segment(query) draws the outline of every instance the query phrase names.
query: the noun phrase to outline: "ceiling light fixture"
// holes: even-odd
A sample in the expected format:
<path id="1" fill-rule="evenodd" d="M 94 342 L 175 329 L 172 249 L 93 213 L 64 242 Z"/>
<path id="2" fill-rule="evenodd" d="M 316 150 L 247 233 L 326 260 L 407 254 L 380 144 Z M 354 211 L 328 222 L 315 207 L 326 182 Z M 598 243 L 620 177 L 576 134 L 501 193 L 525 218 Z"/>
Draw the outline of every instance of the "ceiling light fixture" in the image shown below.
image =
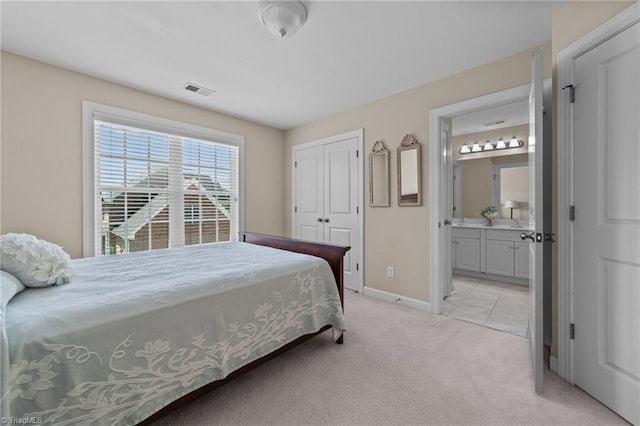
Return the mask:
<path id="1" fill-rule="evenodd" d="M 519 143 L 519 142 L 515 136 L 513 136 L 509 143 L 508 147 L 511 148 L 516 148 L 521 146 Z"/>
<path id="2" fill-rule="evenodd" d="M 482 150 L 482 149 L 478 143 L 479 142 L 474 142 L 474 143 L 471 150 L 473 152 L 481 152 Z"/>
<path id="3" fill-rule="evenodd" d="M 494 148 L 494 147 L 490 141 L 488 139 L 483 147 L 483 151 L 487 151 L 495 149 Z"/>
<path id="4" fill-rule="evenodd" d="M 282 0 L 278 1 L 268 0 L 261 0 L 258 5 L 258 16 L 263 25 L 273 34 L 281 38 L 288 38 L 294 35 L 304 24 L 307 18 L 307 10 L 301 1 L 290 1 Z"/>

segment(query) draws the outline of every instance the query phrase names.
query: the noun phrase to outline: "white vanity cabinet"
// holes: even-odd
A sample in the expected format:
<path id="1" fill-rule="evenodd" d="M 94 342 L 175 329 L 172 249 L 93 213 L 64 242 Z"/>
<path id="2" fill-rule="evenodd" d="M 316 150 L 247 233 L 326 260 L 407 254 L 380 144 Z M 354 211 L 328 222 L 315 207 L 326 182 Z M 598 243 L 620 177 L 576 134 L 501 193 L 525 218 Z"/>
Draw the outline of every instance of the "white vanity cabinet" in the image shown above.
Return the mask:
<path id="1" fill-rule="evenodd" d="M 469 229 L 453 228 L 452 234 L 453 252 L 453 265 L 454 269 L 480 272 L 481 268 L 481 240 L 480 236 L 481 230 L 477 229 Z"/>
<path id="2" fill-rule="evenodd" d="M 517 229 L 477 226 L 470 226 L 453 226 L 452 231 L 453 270 L 457 274 L 508 282 L 521 285 L 527 285 L 529 276 L 529 244 L 522 241 L 520 235 L 528 230 L 524 228 Z"/>
<path id="3" fill-rule="evenodd" d="M 528 248 L 528 243 L 522 242 L 520 237 L 522 230 L 498 230 L 486 229 L 486 273 L 501 275 L 511 276 L 519 278 L 528 279 L 529 275 L 528 265 L 529 261 Z"/>

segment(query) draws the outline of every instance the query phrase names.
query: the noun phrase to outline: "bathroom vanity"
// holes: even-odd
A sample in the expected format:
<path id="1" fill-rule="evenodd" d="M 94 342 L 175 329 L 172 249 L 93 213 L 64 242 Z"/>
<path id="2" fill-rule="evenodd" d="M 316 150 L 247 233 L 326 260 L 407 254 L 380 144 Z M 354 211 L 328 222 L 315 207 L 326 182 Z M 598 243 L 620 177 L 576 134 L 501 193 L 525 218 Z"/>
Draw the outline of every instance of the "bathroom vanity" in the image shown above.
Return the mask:
<path id="1" fill-rule="evenodd" d="M 453 273 L 472 277 L 502 281 L 527 286 L 529 275 L 529 243 L 521 240 L 520 234 L 531 231 L 526 227 L 514 228 L 509 225 L 485 226 L 481 224 L 454 224 L 452 229 Z"/>

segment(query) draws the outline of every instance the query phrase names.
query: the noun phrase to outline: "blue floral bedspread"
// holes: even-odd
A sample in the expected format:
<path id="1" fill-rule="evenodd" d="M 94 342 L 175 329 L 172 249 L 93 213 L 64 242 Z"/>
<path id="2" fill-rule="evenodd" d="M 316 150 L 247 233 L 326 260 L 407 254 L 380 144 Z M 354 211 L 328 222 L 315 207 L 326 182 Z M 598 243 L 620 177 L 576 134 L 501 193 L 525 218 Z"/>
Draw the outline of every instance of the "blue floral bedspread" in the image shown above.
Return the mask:
<path id="1" fill-rule="evenodd" d="M 216 380 L 302 336 L 331 324 L 336 340 L 345 329 L 338 291 L 329 266 L 323 259 L 244 243 L 226 243 L 147 252 L 120 256 L 79 259 L 72 262 L 76 275 L 68 285 L 26 290 L 14 297 L 7 306 L 4 327 L 8 343 L 0 347 L 0 354 L 9 365 L 9 377 L 2 380 L 2 420 L 61 425 L 96 424 L 107 425 L 136 424 L 183 395 Z"/>

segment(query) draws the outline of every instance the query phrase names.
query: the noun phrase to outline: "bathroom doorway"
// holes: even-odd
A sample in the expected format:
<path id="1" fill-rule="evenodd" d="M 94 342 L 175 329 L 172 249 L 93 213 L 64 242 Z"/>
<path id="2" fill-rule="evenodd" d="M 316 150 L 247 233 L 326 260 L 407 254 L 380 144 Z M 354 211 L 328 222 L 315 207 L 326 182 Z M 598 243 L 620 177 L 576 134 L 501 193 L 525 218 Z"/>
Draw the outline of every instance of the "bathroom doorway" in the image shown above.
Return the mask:
<path id="1" fill-rule="evenodd" d="M 452 286 L 445 289 L 442 310 L 443 314 L 526 338 L 528 330 L 528 245 L 520 241 L 520 233 L 530 230 L 528 224 L 528 177 L 527 148 L 524 143 L 529 133 L 529 120 L 528 99 L 523 99 L 501 105 L 450 117 L 451 130 L 450 149 L 452 163 L 453 219 L 451 236 L 452 258 Z M 487 226 L 487 221 L 479 212 L 494 208 L 496 213 L 490 214 L 492 227 Z"/>

